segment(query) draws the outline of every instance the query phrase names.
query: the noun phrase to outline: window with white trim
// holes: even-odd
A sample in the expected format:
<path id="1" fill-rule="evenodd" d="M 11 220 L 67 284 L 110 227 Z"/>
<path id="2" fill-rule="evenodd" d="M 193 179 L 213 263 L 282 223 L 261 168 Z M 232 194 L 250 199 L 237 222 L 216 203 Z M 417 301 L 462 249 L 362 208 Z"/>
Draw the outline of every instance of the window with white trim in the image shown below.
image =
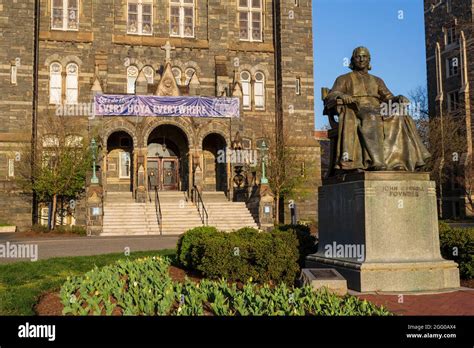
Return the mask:
<path id="1" fill-rule="evenodd" d="M 241 41 L 262 41 L 262 21 L 263 15 L 262 0 L 238 0 L 238 11 L 240 32 L 239 36 Z"/>
<path id="2" fill-rule="evenodd" d="M 77 64 L 73 63 L 71 63 L 67 65 L 66 70 L 66 103 L 69 104 L 77 104 L 78 102 L 78 68 Z"/>
<path id="3" fill-rule="evenodd" d="M 456 26 L 454 25 L 451 26 L 445 29 L 445 39 L 446 45 L 448 45 L 455 44 L 457 40 L 457 33 Z"/>
<path id="4" fill-rule="evenodd" d="M 60 104 L 62 97 L 62 67 L 60 63 L 55 62 L 50 65 L 50 77 L 49 81 L 50 87 L 50 104 Z"/>
<path id="5" fill-rule="evenodd" d="M 299 77 L 297 77 L 295 81 L 295 89 L 296 95 L 301 95 L 301 78 Z"/>
<path id="6" fill-rule="evenodd" d="M 145 66 L 143 69 L 144 74 L 148 84 L 153 84 L 154 82 L 154 71 L 153 67 L 149 66 Z"/>
<path id="7" fill-rule="evenodd" d="M 79 0 L 52 0 L 51 3 L 52 8 L 51 13 L 51 28 L 54 30 L 73 31 L 77 31 L 79 28 Z"/>
<path id="8" fill-rule="evenodd" d="M 131 157 L 129 152 L 120 152 L 119 161 L 119 177 L 122 178 L 130 178 L 130 174 L 131 170 L 130 171 L 131 161 Z"/>
<path id="9" fill-rule="evenodd" d="M 170 36 L 181 37 L 194 37 L 195 10 L 194 0 L 170 0 Z"/>
<path id="10" fill-rule="evenodd" d="M 136 81 L 138 77 L 139 71 L 137 67 L 135 66 L 129 66 L 127 69 L 127 94 L 135 94 L 135 91 Z"/>
<path id="11" fill-rule="evenodd" d="M 240 75 L 241 84 L 242 88 L 242 93 L 243 97 L 242 101 L 243 109 L 247 110 L 251 109 L 251 76 L 249 72 L 247 71 L 243 71 Z"/>
<path id="12" fill-rule="evenodd" d="M 153 0 L 128 0 L 127 9 L 128 9 L 127 22 L 127 34 L 146 35 L 152 35 L 153 29 Z"/>
<path id="13" fill-rule="evenodd" d="M 260 110 L 264 110 L 265 108 L 265 75 L 261 72 L 257 72 L 255 75 L 254 91 L 255 105 L 255 109 Z"/>
<path id="14" fill-rule="evenodd" d="M 182 73 L 181 69 L 177 67 L 173 67 L 172 70 L 172 72 L 175 78 L 177 85 L 180 86 L 181 84 Z"/>

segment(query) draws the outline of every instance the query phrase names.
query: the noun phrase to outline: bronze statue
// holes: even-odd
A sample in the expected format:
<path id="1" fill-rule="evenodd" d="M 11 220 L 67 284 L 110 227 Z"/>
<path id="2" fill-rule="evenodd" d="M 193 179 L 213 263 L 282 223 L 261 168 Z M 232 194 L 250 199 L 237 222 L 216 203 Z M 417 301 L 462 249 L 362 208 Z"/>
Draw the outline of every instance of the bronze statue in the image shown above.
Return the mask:
<path id="1" fill-rule="evenodd" d="M 339 116 L 337 143 L 334 150 L 334 168 L 340 170 L 351 170 L 362 171 L 366 170 L 385 171 L 395 170 L 400 171 L 414 171 L 424 166 L 426 160 L 431 156 L 422 142 L 418 134 L 413 120 L 409 115 L 406 109 L 410 102 L 405 96 L 394 96 L 388 89 L 382 79 L 368 73 L 371 68 L 371 59 L 369 50 L 364 47 L 358 47 L 353 52 L 350 68 L 353 72 L 337 77 L 333 87 L 324 99 L 326 113 Z M 393 105 L 400 105 L 394 115 L 391 111 Z"/>

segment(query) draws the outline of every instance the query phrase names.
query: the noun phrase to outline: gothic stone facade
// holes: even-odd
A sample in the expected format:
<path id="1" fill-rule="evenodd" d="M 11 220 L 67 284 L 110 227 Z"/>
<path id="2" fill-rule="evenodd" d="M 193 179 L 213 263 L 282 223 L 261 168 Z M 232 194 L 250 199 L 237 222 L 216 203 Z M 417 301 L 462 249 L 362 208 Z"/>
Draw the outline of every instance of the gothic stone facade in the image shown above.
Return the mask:
<path id="1" fill-rule="evenodd" d="M 463 155 L 459 156 L 461 163 L 472 156 L 472 113 L 474 109 L 474 95 L 470 89 L 474 81 L 474 47 L 473 24 L 474 0 L 425 0 L 425 22 L 427 57 L 428 93 L 430 117 L 457 117 L 463 124 L 463 136 L 466 144 Z M 465 209 L 466 191 L 456 181 L 450 180 L 443 189 L 443 217 L 462 217 L 469 212 Z M 463 168 L 460 172 L 473 173 L 471 168 Z"/>
<path id="2" fill-rule="evenodd" d="M 315 166 L 308 192 L 296 197 L 299 219 L 317 220 L 317 187 L 320 181 L 319 146 L 314 138 L 314 108 L 311 0 L 284 0 L 276 2 L 278 27 L 281 37 L 281 55 L 276 65 L 274 39 L 274 10 L 272 1 L 212 0 L 151 0 L 147 1 L 107 0 L 40 0 L 39 19 L 35 14 L 35 0 L 1 0 L 0 5 L 0 218 L 23 227 L 31 222 L 32 208 L 31 198 L 13 189 L 15 163 L 15 151 L 32 141 L 32 134 L 46 134 L 43 120 L 56 115 L 55 100 L 63 103 L 71 98 L 79 103 L 91 103 L 94 93 L 113 94 L 156 94 L 168 62 L 176 77 L 177 94 L 187 96 L 237 96 L 249 106 L 241 109 L 240 119 L 227 119 L 176 117 L 104 117 L 70 116 L 83 125 L 84 132 L 98 130 L 101 152 L 99 158 L 100 172 L 106 191 L 136 190 L 139 167 L 150 154 L 151 145 L 160 151 L 166 150 L 166 145 L 180 156 L 179 188 L 185 190 L 195 183 L 194 168 L 201 167 L 204 189 L 232 191 L 234 171 L 230 166 L 219 171 L 215 167 L 216 149 L 228 147 L 237 140 L 244 148 L 255 149 L 262 138 L 274 145 L 276 130 L 275 75 L 281 87 L 282 127 L 288 127 L 291 140 L 301 157 L 302 175 L 305 167 Z M 34 96 L 34 46 L 38 47 L 38 92 Z M 249 35 L 257 40 L 241 40 L 242 29 L 251 26 Z M 172 47 L 168 61 L 163 46 L 169 41 Z M 37 101 L 37 117 L 32 119 L 34 97 Z M 253 3 L 262 7 L 254 16 Z M 39 20 L 39 30 L 35 36 L 35 19 Z M 279 74 L 275 74 L 275 66 L 282 66 Z M 241 93 L 251 95 L 245 102 Z M 124 172 L 129 172 L 130 178 L 124 178 Z M 247 5 L 248 11 L 242 10 L 242 5 Z M 127 151 L 131 157 L 122 156 Z M 84 223 L 82 217 L 77 223 Z"/>

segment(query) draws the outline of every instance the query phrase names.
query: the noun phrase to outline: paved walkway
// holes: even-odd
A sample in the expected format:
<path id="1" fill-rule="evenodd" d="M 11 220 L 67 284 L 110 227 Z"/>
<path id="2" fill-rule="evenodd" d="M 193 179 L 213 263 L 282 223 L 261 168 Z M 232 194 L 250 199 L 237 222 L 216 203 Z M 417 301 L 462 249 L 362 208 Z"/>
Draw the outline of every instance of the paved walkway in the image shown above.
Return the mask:
<path id="1" fill-rule="evenodd" d="M 369 301 L 378 305 L 382 305 L 392 312 L 398 315 L 413 315 L 420 316 L 424 315 L 455 316 L 465 315 L 474 316 L 474 289 L 464 288 L 460 290 L 446 293 L 415 295 L 385 295 L 372 294 L 368 295 L 357 295 L 358 297 Z"/>
<path id="2" fill-rule="evenodd" d="M 57 257 L 82 256 L 87 256 L 112 253 L 120 253 L 125 251 L 125 248 L 129 248 L 130 252 L 169 249 L 175 249 L 179 236 L 144 236 L 122 237 L 95 237 L 61 238 L 55 238 L 15 239 L 12 235 L 8 236 L 3 235 L 0 239 L 0 245 L 4 245 L 8 242 L 11 244 L 38 245 L 38 259 L 45 259 Z M 0 257 L 0 263 L 8 263 L 20 261 L 25 261 L 25 259 L 8 259 Z"/>

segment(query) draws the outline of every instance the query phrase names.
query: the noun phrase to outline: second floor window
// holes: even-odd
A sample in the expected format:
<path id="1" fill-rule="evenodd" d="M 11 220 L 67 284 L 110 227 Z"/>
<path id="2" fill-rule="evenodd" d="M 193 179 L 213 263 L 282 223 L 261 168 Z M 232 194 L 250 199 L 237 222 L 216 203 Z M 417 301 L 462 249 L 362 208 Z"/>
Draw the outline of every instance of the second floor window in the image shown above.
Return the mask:
<path id="1" fill-rule="evenodd" d="M 135 89 L 136 81 L 138 77 L 139 71 L 137 67 L 135 66 L 129 66 L 127 69 L 127 94 L 135 94 Z"/>
<path id="2" fill-rule="evenodd" d="M 75 63 L 71 63 L 67 65 L 66 70 L 66 103 L 69 104 L 77 104 L 78 100 L 78 67 Z"/>
<path id="3" fill-rule="evenodd" d="M 79 0 L 52 0 L 52 9 L 51 13 L 52 17 L 51 28 L 54 30 L 71 30 L 76 31 L 79 27 Z"/>
<path id="4" fill-rule="evenodd" d="M 195 20 L 194 15 L 195 11 L 194 4 L 194 0 L 170 0 L 170 35 L 180 37 L 194 37 L 194 24 Z"/>
<path id="5" fill-rule="evenodd" d="M 60 63 L 55 62 L 50 65 L 50 104 L 61 104 L 62 94 L 62 67 Z"/>
<path id="6" fill-rule="evenodd" d="M 240 40 L 245 41 L 262 41 L 262 0 L 239 0 L 238 5 L 238 9 L 240 33 Z"/>
<path id="7" fill-rule="evenodd" d="M 249 72 L 245 71 L 243 71 L 240 76 L 241 80 L 242 92 L 243 97 L 242 101 L 243 105 L 243 109 L 247 110 L 251 109 L 251 77 Z"/>
<path id="8" fill-rule="evenodd" d="M 258 110 L 264 110 L 265 108 L 265 77 L 263 73 L 258 71 L 255 75 L 254 93 L 255 99 L 255 108 Z"/>
<path id="9" fill-rule="evenodd" d="M 128 0 L 128 9 L 127 32 L 128 34 L 147 35 L 152 35 L 153 17 L 153 9 L 152 0 Z"/>

